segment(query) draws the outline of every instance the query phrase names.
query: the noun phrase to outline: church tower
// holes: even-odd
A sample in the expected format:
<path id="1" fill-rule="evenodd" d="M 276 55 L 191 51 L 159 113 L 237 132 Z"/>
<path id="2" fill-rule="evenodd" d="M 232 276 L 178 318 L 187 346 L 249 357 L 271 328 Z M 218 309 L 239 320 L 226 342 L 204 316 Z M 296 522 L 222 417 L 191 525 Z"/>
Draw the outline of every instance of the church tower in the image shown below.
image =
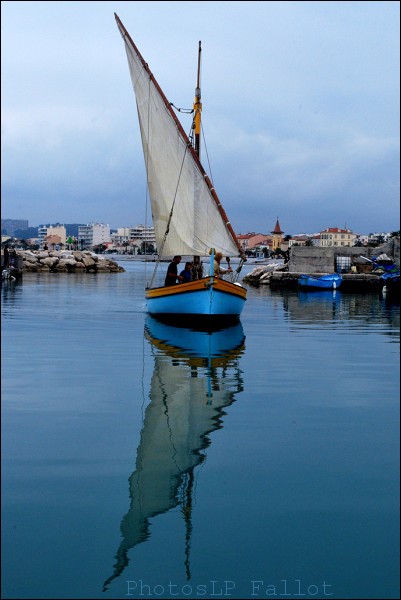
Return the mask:
<path id="1" fill-rule="evenodd" d="M 280 226 L 279 221 L 277 216 L 277 219 L 275 227 L 273 231 L 271 231 L 273 237 L 272 240 L 272 250 L 273 252 L 278 249 L 281 249 L 282 234 L 285 233 L 281 230 Z"/>

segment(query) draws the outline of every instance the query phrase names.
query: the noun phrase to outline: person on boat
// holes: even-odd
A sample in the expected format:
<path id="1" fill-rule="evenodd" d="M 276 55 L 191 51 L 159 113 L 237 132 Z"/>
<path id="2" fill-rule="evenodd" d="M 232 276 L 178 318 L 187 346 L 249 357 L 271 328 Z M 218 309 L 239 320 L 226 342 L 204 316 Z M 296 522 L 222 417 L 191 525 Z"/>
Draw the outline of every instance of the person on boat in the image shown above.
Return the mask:
<path id="1" fill-rule="evenodd" d="M 15 268 L 16 266 L 17 257 L 17 253 L 13 244 L 11 247 L 11 248 L 8 253 L 8 262 L 9 266 Z"/>
<path id="2" fill-rule="evenodd" d="M 177 281 L 182 282 L 184 278 L 180 275 L 178 275 L 177 267 L 180 262 L 182 257 L 178 255 L 173 257 L 173 260 L 168 267 L 166 276 L 165 281 L 165 286 L 175 285 Z"/>
<path id="3" fill-rule="evenodd" d="M 192 263 L 190 262 L 186 262 L 185 264 L 185 268 L 181 271 L 180 276 L 180 277 L 184 278 L 182 279 L 182 283 L 186 283 L 191 281 L 192 279 Z"/>
<path id="4" fill-rule="evenodd" d="M 199 256 L 195 256 L 193 257 L 192 268 L 192 275 L 191 279 L 192 281 L 202 279 L 203 277 L 203 265 L 201 261 Z"/>
<path id="5" fill-rule="evenodd" d="M 9 266 L 9 249 L 7 244 L 4 249 L 4 269 L 7 269 Z"/>
<path id="6" fill-rule="evenodd" d="M 231 273 L 233 268 L 229 267 L 226 269 L 222 268 L 220 265 L 223 256 L 221 252 L 217 252 L 215 255 L 214 262 L 214 276 L 216 277 L 220 277 L 225 274 L 227 273 Z"/>

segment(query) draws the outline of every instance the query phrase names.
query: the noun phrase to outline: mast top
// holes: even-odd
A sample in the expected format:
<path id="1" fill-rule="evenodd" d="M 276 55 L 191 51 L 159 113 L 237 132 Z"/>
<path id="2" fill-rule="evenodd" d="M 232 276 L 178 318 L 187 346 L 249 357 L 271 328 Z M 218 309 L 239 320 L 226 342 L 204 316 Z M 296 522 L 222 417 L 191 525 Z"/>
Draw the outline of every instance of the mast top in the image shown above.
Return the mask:
<path id="1" fill-rule="evenodd" d="M 194 114 L 193 126 L 194 132 L 194 149 L 199 159 L 200 157 L 200 148 L 201 126 L 201 112 L 202 108 L 201 99 L 200 76 L 201 66 L 201 41 L 199 41 L 198 52 L 197 82 L 195 92 L 195 98 L 193 106 Z"/>

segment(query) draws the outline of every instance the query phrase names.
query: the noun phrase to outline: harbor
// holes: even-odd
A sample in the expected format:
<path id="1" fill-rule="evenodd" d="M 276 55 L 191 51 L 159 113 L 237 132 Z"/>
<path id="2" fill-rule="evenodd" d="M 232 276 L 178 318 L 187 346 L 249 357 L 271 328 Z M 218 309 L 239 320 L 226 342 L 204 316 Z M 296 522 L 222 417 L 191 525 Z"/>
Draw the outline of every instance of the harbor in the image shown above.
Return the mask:
<path id="1" fill-rule="evenodd" d="M 3 554 L 3 598 L 105 598 L 140 597 L 140 590 L 169 599 L 182 588 L 189 598 L 198 598 L 197 590 L 224 590 L 224 581 L 230 581 L 231 598 L 248 598 L 255 580 L 255 594 L 266 589 L 291 592 L 326 591 L 336 598 L 397 598 L 398 543 L 399 335 L 400 305 L 378 293 L 312 293 L 268 286 L 250 286 L 240 323 L 208 334 L 184 326 L 168 327 L 146 314 L 144 295 L 146 262 L 125 261 L 125 272 L 109 274 L 24 273 L 22 284 L 2 285 L 3 529 L 6 550 Z"/>
<path id="2" fill-rule="evenodd" d="M 3 2 L 2 203 L 1 235 L 2 449 L 2 599 L 9 600 L 229 599 L 272 598 L 390 600 L 400 597 L 400 351 L 399 99 L 399 3 L 271 2 L 239 3 L 105 2 L 72 2 Z"/>
<path id="3" fill-rule="evenodd" d="M 378 248 L 361 248 L 353 247 L 340 249 L 336 248 L 292 247 L 288 262 L 271 258 L 264 264 L 257 263 L 251 258 L 247 261 L 241 279 L 245 285 L 269 285 L 274 288 L 297 289 L 301 275 L 306 273 L 318 277 L 340 271 L 342 278 L 341 291 L 352 293 L 380 292 L 385 285 L 380 272 L 373 272 L 372 258 L 384 253 L 399 270 L 400 262 L 400 237 L 394 237 L 390 243 Z M 22 279 L 24 273 L 66 273 L 70 274 L 99 273 L 124 273 L 124 264 L 142 262 L 155 263 L 156 256 L 140 256 L 96 254 L 90 251 L 44 251 L 18 250 L 16 253 L 15 278 Z M 234 267 L 238 267 L 238 259 L 232 258 L 231 262 Z M 207 269 L 208 257 L 203 257 L 203 263 Z M 2 273 L 4 268 L 4 253 L 1 257 Z"/>
<path id="4" fill-rule="evenodd" d="M 397 284 L 399 293 L 400 245 L 400 237 L 394 237 L 390 243 L 378 248 L 370 248 L 350 247 L 344 248 L 292 247 L 288 262 L 284 264 L 276 264 L 272 260 L 270 264 L 258 266 L 245 276 L 243 282 L 250 285 L 268 285 L 274 288 L 280 288 L 297 289 L 301 278 L 306 274 L 318 279 L 336 273 L 341 275 L 341 291 L 351 293 L 358 293 L 381 292 L 388 283 L 383 277 L 387 265 L 398 276 Z M 377 257 L 383 257 L 383 268 L 380 268 L 380 261 Z"/>

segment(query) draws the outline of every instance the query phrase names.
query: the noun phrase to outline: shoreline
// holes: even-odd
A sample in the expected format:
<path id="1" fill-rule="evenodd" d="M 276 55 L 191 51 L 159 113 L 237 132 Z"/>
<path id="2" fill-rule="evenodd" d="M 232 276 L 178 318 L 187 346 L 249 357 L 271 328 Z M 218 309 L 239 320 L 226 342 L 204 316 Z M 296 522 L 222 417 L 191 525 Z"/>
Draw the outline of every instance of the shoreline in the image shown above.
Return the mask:
<path id="1" fill-rule="evenodd" d="M 39 273 L 43 272 L 48 273 L 99 273 L 97 272 L 112 273 L 125 272 L 125 269 L 113 260 L 94 253 L 89 251 L 70 251 L 66 250 L 58 251 L 37 250 L 39 251 L 23 250 L 18 250 L 14 265 L 11 271 L 11 275 L 15 278 L 20 278 L 25 273 Z M 4 256 L 2 253 L 1 258 L 2 274 L 8 269 L 3 268 L 4 260 Z"/>

